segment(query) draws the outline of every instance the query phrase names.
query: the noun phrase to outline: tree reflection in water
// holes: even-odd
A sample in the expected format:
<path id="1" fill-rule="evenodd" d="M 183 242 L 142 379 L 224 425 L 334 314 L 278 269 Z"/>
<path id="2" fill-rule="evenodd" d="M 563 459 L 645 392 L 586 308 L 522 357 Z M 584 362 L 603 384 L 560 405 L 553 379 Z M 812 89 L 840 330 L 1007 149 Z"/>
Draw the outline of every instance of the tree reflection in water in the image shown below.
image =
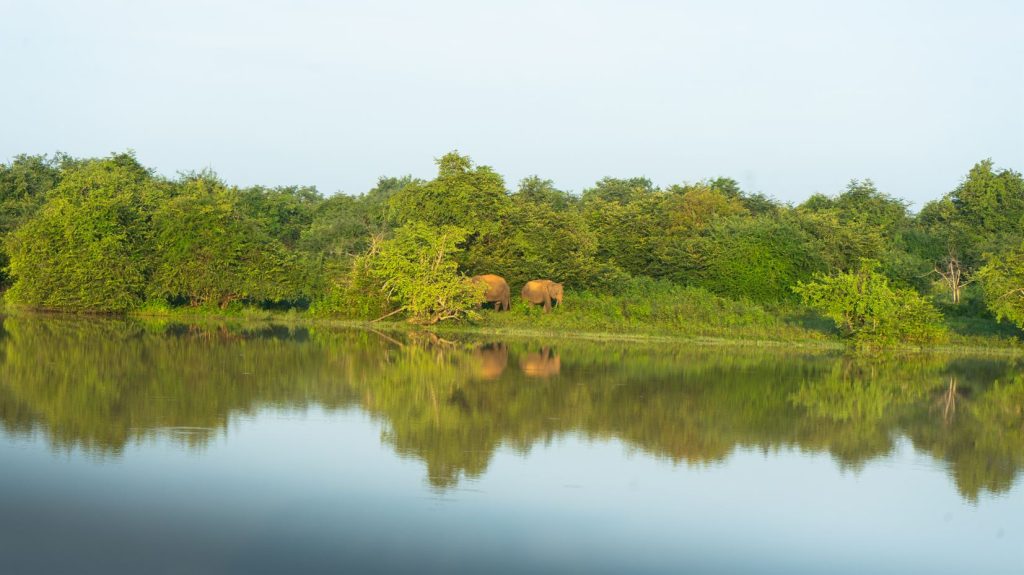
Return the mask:
<path id="1" fill-rule="evenodd" d="M 0 421 L 8 434 L 43 432 L 55 450 L 82 449 L 99 456 L 117 458 L 127 444 L 161 436 L 190 449 L 200 449 L 226 428 L 231 418 L 269 408 L 299 408 L 315 404 L 329 410 L 357 405 L 382 423 L 384 441 L 402 456 L 424 461 L 430 484 L 440 490 L 484 473 L 495 451 L 502 446 L 522 452 L 567 433 L 593 440 L 616 439 L 656 457 L 693 465 L 721 461 L 738 448 L 827 452 L 843 467 L 856 468 L 892 452 L 901 436 L 909 439 L 914 448 L 946 463 L 959 492 L 967 499 L 1008 490 L 1024 465 L 1024 382 L 1015 360 L 918 356 L 887 359 L 858 359 L 790 351 L 561 341 L 556 349 L 541 341 L 482 342 L 449 340 L 433 336 L 280 327 L 244 328 L 186 326 L 122 320 L 5 318 L 0 336 Z"/>

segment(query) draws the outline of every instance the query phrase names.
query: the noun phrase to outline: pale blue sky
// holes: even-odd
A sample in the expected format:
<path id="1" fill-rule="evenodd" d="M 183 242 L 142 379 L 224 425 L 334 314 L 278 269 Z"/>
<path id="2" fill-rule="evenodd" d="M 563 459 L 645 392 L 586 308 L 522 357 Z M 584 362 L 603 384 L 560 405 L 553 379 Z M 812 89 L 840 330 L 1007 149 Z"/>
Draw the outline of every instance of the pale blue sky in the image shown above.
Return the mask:
<path id="1" fill-rule="evenodd" d="M 991 156 L 997 165 L 1024 170 L 1024 1 L 909 2 L 864 0 L 853 2 L 462 1 L 290 2 L 177 0 L 172 2 L 0 0 L 0 162 L 17 153 L 65 152 L 86 157 L 133 148 L 144 163 L 165 174 L 211 166 L 232 184 L 315 184 L 323 193 L 367 191 L 380 175 L 433 175 L 433 158 L 455 148 L 505 175 L 509 186 L 533 172 L 577 192 L 604 176 L 647 176 L 660 186 L 722 175 L 736 178 L 748 189 L 796 202 L 817 191 L 835 193 L 851 178 L 872 177 L 883 191 L 920 203 L 952 189 L 976 160 Z"/>

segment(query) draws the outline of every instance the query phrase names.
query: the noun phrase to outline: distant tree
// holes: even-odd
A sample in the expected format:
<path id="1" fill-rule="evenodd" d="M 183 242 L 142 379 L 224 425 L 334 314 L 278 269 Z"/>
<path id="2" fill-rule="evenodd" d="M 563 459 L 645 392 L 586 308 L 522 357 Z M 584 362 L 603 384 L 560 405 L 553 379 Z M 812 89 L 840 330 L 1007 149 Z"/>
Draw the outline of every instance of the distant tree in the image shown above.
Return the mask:
<path id="1" fill-rule="evenodd" d="M 240 190 L 238 194 L 238 207 L 250 217 L 260 222 L 268 234 L 289 248 L 295 247 L 299 241 L 301 233 L 312 224 L 315 211 L 324 200 L 315 187 L 303 187 L 297 186 L 268 188 L 256 186 Z M 185 177 L 187 179 L 196 179 L 197 174 Z"/>
<path id="2" fill-rule="evenodd" d="M 347 256 L 354 256 L 365 251 L 369 246 L 372 235 L 364 205 L 359 197 L 342 194 L 337 194 L 325 199 L 315 210 L 311 223 L 302 231 L 299 246 L 302 251 L 334 258 L 343 258 Z"/>
<path id="3" fill-rule="evenodd" d="M 355 196 L 339 193 L 329 197 L 319 203 L 312 215 L 312 220 L 302 232 L 299 244 L 301 250 L 314 254 L 321 254 L 336 260 L 344 260 L 366 251 L 373 237 L 388 232 L 391 228 L 387 219 L 388 205 L 391 197 L 412 183 L 423 183 L 408 176 L 399 178 L 381 177 L 377 185 L 366 194 Z"/>
<path id="4" fill-rule="evenodd" d="M 645 192 L 624 203 L 593 196 L 585 197 L 581 205 L 581 212 L 588 228 L 596 235 L 598 258 L 633 275 L 644 275 L 663 278 L 667 270 L 659 254 L 659 245 L 663 238 L 668 224 L 665 213 L 661 210 L 663 193 L 659 192 Z"/>
<path id="5" fill-rule="evenodd" d="M 722 193 L 728 197 L 734 199 L 739 200 L 746 209 L 751 213 L 757 215 L 774 213 L 778 211 L 783 207 L 780 204 L 761 193 L 749 193 L 742 190 L 738 182 L 730 178 L 720 177 L 703 182 L 703 184 Z"/>
<path id="6" fill-rule="evenodd" d="M 621 204 L 627 204 L 637 199 L 645 198 L 656 192 L 656 188 L 649 179 L 642 177 L 637 177 L 626 179 L 621 179 L 606 177 L 596 183 L 595 187 L 584 190 L 582 194 L 582 201 L 589 202 L 596 200 Z"/>
<path id="7" fill-rule="evenodd" d="M 669 187 L 663 198 L 663 204 L 660 209 L 665 212 L 668 226 L 664 233 L 673 234 L 694 235 L 704 231 L 712 224 L 721 218 L 750 215 L 739 196 L 724 192 L 718 188 L 702 184 Z"/>
<path id="8" fill-rule="evenodd" d="M 984 265 L 984 253 L 997 253 L 1006 247 L 1020 244 L 1024 237 L 1024 230 L 1021 226 L 1024 215 L 1024 180 L 1020 173 L 1007 169 L 997 170 L 991 160 L 984 160 L 972 167 L 964 181 L 954 190 L 941 199 L 926 204 L 918 218 L 921 225 L 937 239 L 938 249 L 932 254 L 936 264 L 947 260 L 950 254 L 955 254 L 960 265 L 967 269 L 976 269 Z"/>
<path id="9" fill-rule="evenodd" d="M 565 210 L 576 204 L 578 199 L 570 193 L 557 189 L 551 180 L 547 180 L 535 175 L 521 180 L 517 192 L 512 195 L 514 199 L 533 204 L 550 206 L 552 209 L 560 211 Z"/>
<path id="10" fill-rule="evenodd" d="M 545 278 L 565 283 L 570 287 L 591 287 L 605 280 L 606 267 L 601 265 L 597 257 L 597 239 L 576 207 L 567 205 L 559 210 L 560 202 L 552 195 L 541 197 L 521 192 L 513 196 L 511 209 L 499 235 L 489 244 L 490 250 L 480 254 L 477 264 L 479 269 L 493 270 L 507 279 L 514 288 L 532 279 Z"/>

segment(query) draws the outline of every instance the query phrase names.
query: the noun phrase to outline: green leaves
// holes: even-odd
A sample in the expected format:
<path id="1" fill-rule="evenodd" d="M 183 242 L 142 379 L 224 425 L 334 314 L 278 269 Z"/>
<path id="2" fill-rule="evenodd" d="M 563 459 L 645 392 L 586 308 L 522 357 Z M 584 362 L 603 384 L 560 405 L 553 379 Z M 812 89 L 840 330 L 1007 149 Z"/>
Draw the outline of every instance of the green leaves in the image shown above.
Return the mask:
<path id="1" fill-rule="evenodd" d="M 510 201 L 502 177 L 487 166 L 474 166 L 469 157 L 452 152 L 437 160 L 438 176 L 429 182 L 412 182 L 390 198 L 390 214 L 393 221 L 400 224 L 417 221 L 436 226 L 450 225 L 464 228 L 469 236 L 484 236 L 497 232 L 510 207 Z"/>
<path id="2" fill-rule="evenodd" d="M 1020 327 L 1024 328 L 1024 245 L 1000 255 L 989 256 L 989 263 L 979 270 L 976 277 L 980 282 L 984 293 L 988 308 L 999 319 L 1008 319 Z"/>
<path id="3" fill-rule="evenodd" d="M 168 299 L 184 299 L 192 305 L 218 305 L 222 308 L 237 300 L 276 301 L 301 299 L 303 283 L 295 256 L 287 251 L 282 243 L 267 230 L 267 224 L 250 216 L 241 209 L 239 193 L 208 177 L 197 177 L 183 183 L 178 194 L 159 207 L 153 215 L 152 225 L 154 230 L 153 269 L 148 291 L 151 296 Z"/>
<path id="4" fill-rule="evenodd" d="M 484 286 L 470 282 L 467 277 L 458 272 L 458 265 L 451 257 L 461 251 L 459 246 L 467 236 L 466 230 L 452 226 L 433 227 L 421 222 L 415 222 L 397 229 L 393 239 L 376 241 L 368 253 L 355 261 L 351 281 L 358 285 L 370 286 L 383 294 L 414 323 L 433 324 L 440 321 L 474 316 L 473 308 L 483 301 Z M 376 280 L 367 283 L 366 278 Z"/>
<path id="5" fill-rule="evenodd" d="M 148 237 L 147 215 L 153 204 L 166 190 L 128 157 L 115 156 L 107 159 L 85 162 L 76 166 L 65 175 L 60 185 L 53 189 L 38 214 L 5 239 L 10 256 L 10 273 L 18 280 L 7 294 L 11 302 L 38 308 L 77 311 L 125 311 L 141 303 L 146 288 Z"/>
<path id="6" fill-rule="evenodd" d="M 930 302 L 911 289 L 893 289 L 885 276 L 878 272 L 878 261 L 862 260 L 858 270 L 830 275 L 818 274 L 812 282 L 799 282 L 792 290 L 800 296 L 805 304 L 833 320 L 844 336 L 852 338 L 857 344 L 907 343 L 920 344 L 938 341 L 944 334 L 940 314 Z"/>

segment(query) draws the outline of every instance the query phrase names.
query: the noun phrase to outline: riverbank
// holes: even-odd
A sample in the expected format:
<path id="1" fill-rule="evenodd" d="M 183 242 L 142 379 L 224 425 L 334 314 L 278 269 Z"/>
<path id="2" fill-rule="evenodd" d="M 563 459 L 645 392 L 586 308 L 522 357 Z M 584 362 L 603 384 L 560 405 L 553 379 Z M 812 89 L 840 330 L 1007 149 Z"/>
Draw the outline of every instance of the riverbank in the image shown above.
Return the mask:
<path id="1" fill-rule="evenodd" d="M 198 307 L 147 307 L 122 315 L 152 324 L 171 324 L 224 325 L 241 328 L 273 324 L 312 328 L 343 329 L 360 329 L 392 334 L 427 332 L 443 337 L 564 340 L 658 344 L 677 344 L 799 349 L 826 352 L 848 351 L 853 348 L 825 321 L 801 309 L 783 309 L 750 313 L 750 309 L 714 310 L 686 319 L 673 314 L 599 315 L 582 310 L 558 309 L 546 314 L 537 309 L 515 307 L 509 312 L 481 311 L 475 320 L 442 323 L 428 326 L 411 324 L 401 320 L 372 321 L 323 317 L 294 309 L 276 310 L 237 306 L 227 309 Z M 858 351 L 862 353 L 947 353 L 972 355 L 1024 356 L 1024 343 L 1016 337 L 996 334 L 994 329 L 973 327 L 974 334 L 956 333 L 960 326 L 952 326 L 946 342 L 924 346 L 894 345 Z M 7 315 L 50 317 L 54 316 L 113 317 L 108 314 L 81 314 L 23 309 L 3 306 L 0 312 Z"/>

